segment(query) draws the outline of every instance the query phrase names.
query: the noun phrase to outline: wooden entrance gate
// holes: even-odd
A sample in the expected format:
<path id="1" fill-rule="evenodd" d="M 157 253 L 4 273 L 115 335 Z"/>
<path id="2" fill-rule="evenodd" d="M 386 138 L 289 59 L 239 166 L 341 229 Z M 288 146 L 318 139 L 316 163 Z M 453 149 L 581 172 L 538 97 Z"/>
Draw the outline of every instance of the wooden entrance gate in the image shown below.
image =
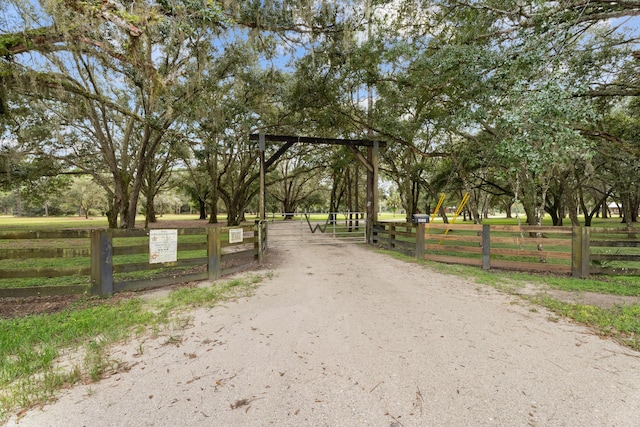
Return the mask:
<path id="1" fill-rule="evenodd" d="M 249 140 L 258 141 L 260 168 L 260 180 L 259 220 L 266 220 L 266 174 L 268 169 L 290 148 L 296 143 L 328 145 L 340 145 L 348 147 L 352 152 L 357 160 L 361 162 L 367 170 L 366 215 L 369 220 L 368 227 L 365 231 L 368 241 L 372 242 L 372 231 L 371 224 L 377 220 L 378 208 L 378 184 L 380 148 L 386 146 L 384 141 L 361 139 L 362 140 L 295 136 L 279 135 L 251 134 Z M 267 142 L 285 143 L 267 159 L 266 154 Z M 366 147 L 366 155 L 360 151 L 360 147 Z"/>
<path id="2" fill-rule="evenodd" d="M 267 214 L 267 248 L 277 248 L 304 245 L 314 245 L 366 243 L 367 220 L 364 213 L 347 212 L 349 213 L 325 213 L 319 214 L 297 213 Z"/>

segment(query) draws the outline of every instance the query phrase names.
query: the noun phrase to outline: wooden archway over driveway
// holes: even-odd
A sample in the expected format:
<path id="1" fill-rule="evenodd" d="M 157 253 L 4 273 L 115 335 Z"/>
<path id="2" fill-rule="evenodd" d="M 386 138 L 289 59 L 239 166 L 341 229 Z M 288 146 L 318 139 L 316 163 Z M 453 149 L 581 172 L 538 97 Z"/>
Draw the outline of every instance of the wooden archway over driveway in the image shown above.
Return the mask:
<path id="1" fill-rule="evenodd" d="M 387 144 L 381 141 L 362 139 L 343 139 L 263 134 L 251 134 L 249 140 L 258 141 L 260 154 L 260 186 L 259 219 L 266 219 L 266 186 L 265 179 L 268 168 L 296 143 L 326 145 L 341 145 L 349 147 L 355 156 L 365 167 L 367 171 L 366 211 L 367 217 L 367 240 L 371 243 L 372 233 L 372 223 L 378 220 L 378 186 L 379 164 L 379 149 Z M 269 159 L 265 158 L 266 143 L 284 143 Z M 367 147 L 367 153 L 366 158 L 358 147 Z"/>

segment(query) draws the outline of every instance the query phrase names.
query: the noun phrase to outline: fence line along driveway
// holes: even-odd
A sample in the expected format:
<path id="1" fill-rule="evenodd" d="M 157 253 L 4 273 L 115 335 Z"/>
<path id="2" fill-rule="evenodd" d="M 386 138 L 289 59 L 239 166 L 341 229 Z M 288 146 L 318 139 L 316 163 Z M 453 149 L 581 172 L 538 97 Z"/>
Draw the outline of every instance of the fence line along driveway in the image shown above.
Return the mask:
<path id="1" fill-rule="evenodd" d="M 117 349 L 110 357 L 128 362 L 131 369 L 95 384 L 76 387 L 65 392 L 57 403 L 31 411 L 18 421 L 20 426 L 135 425 L 313 426 L 536 425 L 595 425 L 640 426 L 640 354 L 592 334 L 588 329 L 562 321 L 551 321 L 549 314 L 518 299 L 455 277 L 432 272 L 428 268 L 396 260 L 363 247 L 341 245 L 291 248 L 268 254 L 266 261 L 275 264 L 273 277 L 264 281 L 254 295 L 216 308 L 195 310 L 191 324 L 182 333 L 180 346 L 166 345 L 167 337 L 141 339 Z M 133 356 L 142 345 L 143 355 Z"/>

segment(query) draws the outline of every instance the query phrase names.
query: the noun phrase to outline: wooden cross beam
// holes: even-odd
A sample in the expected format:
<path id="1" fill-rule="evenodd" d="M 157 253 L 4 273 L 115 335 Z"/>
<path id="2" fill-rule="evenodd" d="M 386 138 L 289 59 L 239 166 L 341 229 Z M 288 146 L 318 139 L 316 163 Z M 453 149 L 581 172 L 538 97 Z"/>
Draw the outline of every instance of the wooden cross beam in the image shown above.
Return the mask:
<path id="1" fill-rule="evenodd" d="M 374 147 L 374 141 L 366 139 L 348 139 L 330 138 L 310 137 L 279 135 L 273 135 L 265 134 L 264 137 L 266 141 L 277 142 L 296 143 L 317 144 L 340 145 Z M 259 141 L 259 134 L 250 134 L 249 140 L 255 141 Z M 380 147 L 384 147 L 387 144 L 383 141 L 379 141 L 378 143 Z"/>
<path id="2" fill-rule="evenodd" d="M 369 147 L 373 147 L 375 143 L 373 140 L 362 139 L 364 140 L 311 137 L 307 137 L 283 135 L 275 135 L 263 134 L 264 141 L 277 142 L 284 142 L 286 143 L 264 163 L 267 169 L 277 161 L 284 153 L 296 143 L 311 144 L 341 145 L 349 147 L 352 152 L 365 167 L 369 172 L 373 173 L 373 166 L 360 152 L 356 147 L 362 146 Z M 250 134 L 249 140 L 256 141 L 260 141 L 260 134 Z M 378 147 L 383 147 L 387 144 L 382 141 L 378 141 Z"/>

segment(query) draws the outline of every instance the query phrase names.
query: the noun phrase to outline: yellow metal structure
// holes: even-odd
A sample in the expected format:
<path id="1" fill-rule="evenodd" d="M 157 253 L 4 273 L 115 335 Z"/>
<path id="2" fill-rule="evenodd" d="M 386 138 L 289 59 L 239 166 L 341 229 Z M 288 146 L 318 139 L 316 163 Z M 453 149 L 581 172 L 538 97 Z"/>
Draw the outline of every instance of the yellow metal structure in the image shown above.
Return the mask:
<path id="1" fill-rule="evenodd" d="M 456 221 L 457 217 L 461 214 L 464 207 L 468 201 L 470 197 L 469 193 L 467 191 L 463 197 L 456 211 L 454 216 L 451 221 L 452 225 Z"/>
<path id="2" fill-rule="evenodd" d="M 436 207 L 433 213 L 433 217 L 434 219 L 437 215 L 446 197 L 445 193 L 442 193 L 440 197 Z M 425 235 L 427 235 L 429 232 L 429 225 L 427 224 Z M 431 219 L 430 223 L 432 221 Z"/>
<path id="3" fill-rule="evenodd" d="M 455 213 L 455 214 L 450 223 L 454 224 L 457 218 L 460 214 L 464 208 L 470 197 L 469 193 L 467 191 L 463 197 Z M 446 229 L 444 235 L 448 235 L 449 229 Z M 442 243 L 442 239 L 439 243 L 440 244 Z"/>

